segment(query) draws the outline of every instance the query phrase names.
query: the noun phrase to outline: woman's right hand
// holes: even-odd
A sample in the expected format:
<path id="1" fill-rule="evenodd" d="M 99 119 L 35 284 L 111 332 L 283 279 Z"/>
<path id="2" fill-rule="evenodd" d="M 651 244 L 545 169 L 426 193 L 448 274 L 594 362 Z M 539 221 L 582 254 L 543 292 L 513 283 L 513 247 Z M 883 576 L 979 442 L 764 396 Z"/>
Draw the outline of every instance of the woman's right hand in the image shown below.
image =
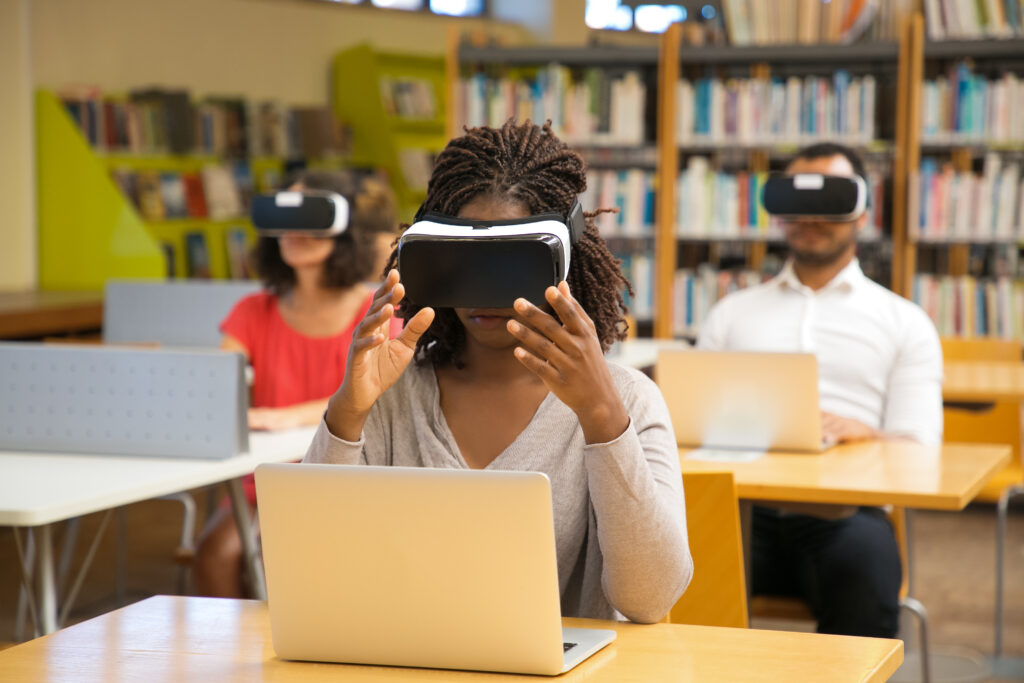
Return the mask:
<path id="1" fill-rule="evenodd" d="M 413 358 L 417 342 L 422 334 L 428 329 L 434 317 L 434 309 L 424 308 L 408 321 L 399 335 L 393 339 L 388 338 L 389 326 L 397 305 L 405 294 L 397 270 L 391 270 L 383 284 L 375 293 L 373 301 L 364 318 L 355 329 L 350 347 L 342 385 L 330 400 L 326 415 L 327 426 L 332 434 L 348 441 L 358 441 L 367 415 L 375 402 L 402 374 Z"/>

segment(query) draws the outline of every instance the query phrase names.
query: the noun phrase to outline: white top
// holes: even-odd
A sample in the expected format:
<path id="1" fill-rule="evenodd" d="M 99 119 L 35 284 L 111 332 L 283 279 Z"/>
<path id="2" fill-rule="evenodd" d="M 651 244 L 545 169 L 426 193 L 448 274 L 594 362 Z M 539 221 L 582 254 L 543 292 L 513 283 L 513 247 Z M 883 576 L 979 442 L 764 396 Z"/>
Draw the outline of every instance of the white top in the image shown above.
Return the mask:
<path id="1" fill-rule="evenodd" d="M 250 451 L 222 460 L 205 460 L 190 458 L 144 457 L 106 455 L 0 451 L 0 526 L 37 526 L 230 479 L 252 473 L 257 465 L 266 462 L 283 462 L 300 459 L 307 449 L 315 430 L 310 427 L 280 432 L 256 432 L 249 435 Z"/>
<path id="2" fill-rule="evenodd" d="M 815 353 L 818 363 L 821 410 L 856 420 L 888 434 L 904 436 L 926 444 L 939 444 L 942 434 L 942 351 L 934 325 L 920 307 L 866 278 L 855 259 L 818 292 L 801 284 L 789 261 L 777 277 L 766 283 L 730 294 L 715 305 L 703 325 L 697 347 L 712 350 L 801 352 Z"/>

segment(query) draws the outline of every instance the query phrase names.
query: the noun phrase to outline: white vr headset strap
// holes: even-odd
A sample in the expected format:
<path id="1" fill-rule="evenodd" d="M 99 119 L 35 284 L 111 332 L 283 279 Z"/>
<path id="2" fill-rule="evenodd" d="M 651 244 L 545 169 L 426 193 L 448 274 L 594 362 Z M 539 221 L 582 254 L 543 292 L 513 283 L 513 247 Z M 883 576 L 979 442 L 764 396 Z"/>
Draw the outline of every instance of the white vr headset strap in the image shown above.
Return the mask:
<path id="1" fill-rule="evenodd" d="M 302 206 L 305 196 L 315 196 L 329 199 L 335 207 L 333 224 L 323 233 L 328 234 L 337 234 L 345 230 L 348 224 L 349 216 L 349 206 L 345 197 L 337 193 L 323 190 L 306 190 L 301 192 L 297 191 L 282 191 L 275 194 L 275 206 L 282 208 L 292 208 Z"/>

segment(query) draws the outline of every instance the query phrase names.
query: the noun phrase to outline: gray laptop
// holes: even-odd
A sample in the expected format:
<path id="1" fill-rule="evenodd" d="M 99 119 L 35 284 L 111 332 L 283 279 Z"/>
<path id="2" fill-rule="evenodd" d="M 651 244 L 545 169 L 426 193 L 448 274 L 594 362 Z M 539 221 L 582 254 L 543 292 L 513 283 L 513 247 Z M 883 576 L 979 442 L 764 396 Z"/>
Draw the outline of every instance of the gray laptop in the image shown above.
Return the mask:
<path id="1" fill-rule="evenodd" d="M 549 478 L 541 473 L 301 464 L 268 464 L 257 467 L 256 477 L 273 646 L 283 659 L 556 675 L 569 670 L 616 638 L 612 630 L 562 628 Z"/>

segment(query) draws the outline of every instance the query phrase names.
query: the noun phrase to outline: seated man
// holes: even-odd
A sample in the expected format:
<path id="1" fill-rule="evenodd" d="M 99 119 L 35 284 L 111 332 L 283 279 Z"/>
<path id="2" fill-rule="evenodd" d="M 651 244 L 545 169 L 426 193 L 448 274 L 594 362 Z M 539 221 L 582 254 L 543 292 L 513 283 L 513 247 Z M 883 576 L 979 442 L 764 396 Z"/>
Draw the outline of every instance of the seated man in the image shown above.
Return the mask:
<path id="1" fill-rule="evenodd" d="M 905 438 L 932 445 L 942 441 L 942 354 L 934 324 L 918 306 L 866 278 L 856 261 L 857 235 L 869 220 L 866 213 L 852 220 L 784 220 L 785 237 L 792 256 L 779 275 L 767 283 L 729 295 L 714 306 L 702 328 L 697 346 L 711 350 L 812 352 L 818 359 L 823 438 L 837 442 L 884 438 Z M 752 531 L 752 594 L 789 595 L 805 598 L 817 616 L 819 632 L 893 638 L 898 632 L 898 593 L 901 581 L 900 559 L 893 531 L 883 511 L 876 508 L 841 508 L 836 505 L 781 509 L 754 507 Z M 836 144 L 817 144 L 800 151 L 785 172 L 789 174 L 821 174 L 827 176 L 865 176 L 863 161 L 851 150 Z"/>

